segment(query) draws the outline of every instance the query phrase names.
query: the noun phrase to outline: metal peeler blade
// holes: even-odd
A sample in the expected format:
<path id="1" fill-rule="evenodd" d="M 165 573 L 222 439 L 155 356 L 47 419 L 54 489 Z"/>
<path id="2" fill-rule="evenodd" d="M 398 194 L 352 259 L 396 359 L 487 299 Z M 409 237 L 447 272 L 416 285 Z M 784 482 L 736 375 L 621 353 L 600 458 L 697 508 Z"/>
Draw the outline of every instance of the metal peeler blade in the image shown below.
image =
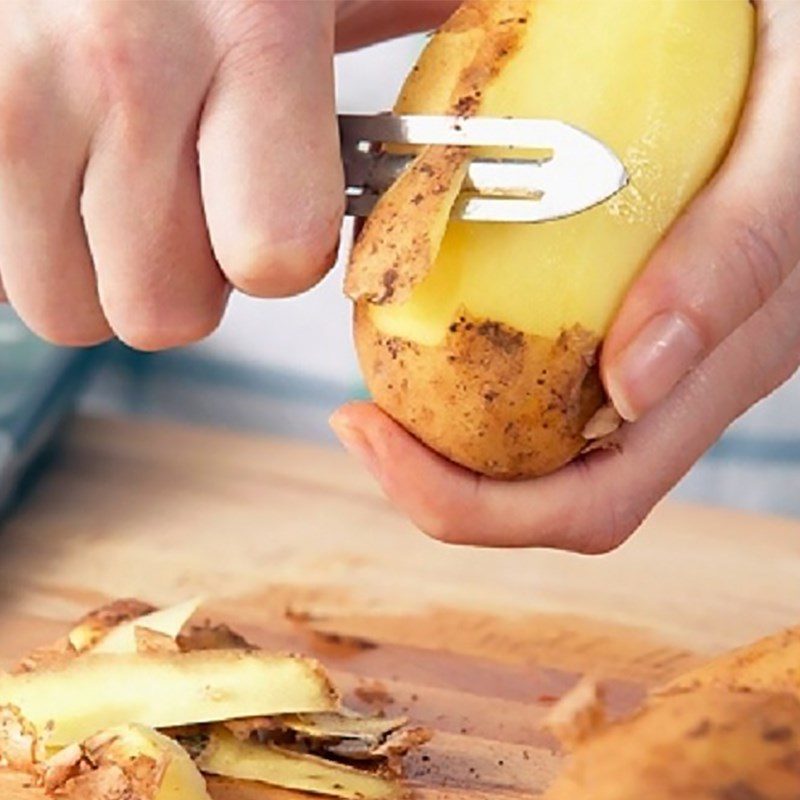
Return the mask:
<path id="1" fill-rule="evenodd" d="M 605 201 L 627 185 L 629 175 L 617 155 L 601 141 L 576 127 L 558 120 L 378 114 L 373 116 L 339 114 L 339 124 L 347 189 L 347 214 L 365 217 L 414 156 L 384 152 L 380 144 L 487 146 L 498 147 L 508 150 L 509 157 L 500 159 L 476 159 L 471 162 L 463 189 L 453 209 L 452 218 L 469 221 L 514 222 L 542 222 L 572 215 Z M 514 150 L 542 151 L 541 157 L 526 158 L 514 157 Z"/>

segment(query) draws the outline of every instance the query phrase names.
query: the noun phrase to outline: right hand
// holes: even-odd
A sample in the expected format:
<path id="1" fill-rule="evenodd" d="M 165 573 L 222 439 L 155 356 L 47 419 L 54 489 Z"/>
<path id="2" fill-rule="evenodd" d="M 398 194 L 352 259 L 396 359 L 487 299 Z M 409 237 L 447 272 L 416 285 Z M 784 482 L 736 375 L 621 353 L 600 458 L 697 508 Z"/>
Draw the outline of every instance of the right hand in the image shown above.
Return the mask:
<path id="1" fill-rule="evenodd" d="M 136 348 L 151 350 L 189 343 L 211 332 L 218 325 L 231 286 L 261 297 L 285 296 L 308 288 L 324 274 L 335 258 L 344 197 L 334 100 L 332 60 L 335 44 L 354 46 L 438 23 L 454 5 L 450 2 L 368 2 L 209 0 L 162 2 L 99 0 L 6 0 L 0 4 L 0 300 L 7 298 L 32 331 L 60 345 L 91 345 L 115 335 Z"/>

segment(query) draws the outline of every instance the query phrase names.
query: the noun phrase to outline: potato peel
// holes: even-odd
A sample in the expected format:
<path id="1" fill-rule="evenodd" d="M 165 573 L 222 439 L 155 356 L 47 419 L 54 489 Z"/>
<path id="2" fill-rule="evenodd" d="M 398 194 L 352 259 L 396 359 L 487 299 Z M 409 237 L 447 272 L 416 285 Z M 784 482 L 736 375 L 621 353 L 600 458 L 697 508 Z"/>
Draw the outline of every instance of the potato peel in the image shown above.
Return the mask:
<path id="1" fill-rule="evenodd" d="M 603 730 L 607 723 L 605 694 L 601 686 L 593 679 L 585 678 L 563 696 L 547 715 L 543 727 L 551 732 L 562 744 L 571 749 Z"/>
<path id="2" fill-rule="evenodd" d="M 365 300 L 378 305 L 401 302 L 409 297 L 413 289 L 425 276 L 435 260 L 448 223 L 451 211 L 460 191 L 469 161 L 465 147 L 430 146 L 425 148 L 404 171 L 389 190 L 380 199 L 364 225 L 361 235 L 354 245 L 345 282 L 345 292 L 352 300 Z M 409 216 L 408 207 L 415 207 L 415 213 Z"/>
<path id="3" fill-rule="evenodd" d="M 181 604 L 158 610 L 153 610 L 146 615 L 115 626 L 91 649 L 96 653 L 126 653 L 135 652 L 137 648 L 137 630 L 146 629 L 156 634 L 160 634 L 173 640 L 177 638 L 183 628 L 202 603 L 202 598 L 194 598 Z M 150 638 L 151 643 L 155 637 Z"/>
<path id="4" fill-rule="evenodd" d="M 14 673 L 25 672 L 55 666 L 92 649 L 112 630 L 118 626 L 140 618 L 156 610 L 154 606 L 136 599 L 122 598 L 113 601 L 91 612 L 78 621 L 67 635 L 53 643 L 37 649 L 27 655 L 14 669 Z"/>
<path id="5" fill-rule="evenodd" d="M 46 729 L 41 736 L 35 726 L 23 716 L 19 708 L 12 705 L 0 706 L 0 765 L 15 770 L 35 773 L 37 766 L 46 756 Z"/>
<path id="6" fill-rule="evenodd" d="M 51 744 L 64 745 L 83 740 L 99 730 L 125 723 L 137 723 L 156 728 L 250 716 L 303 711 L 329 711 L 338 707 L 338 695 L 317 661 L 298 657 L 239 651 L 199 651 L 189 653 L 146 655 L 86 654 L 53 669 L 14 675 L 0 675 L 0 703 L 16 705 L 39 731 L 52 723 Z"/>
<path id="7" fill-rule="evenodd" d="M 99 642 L 113 630 L 122 625 L 144 617 L 156 611 L 154 606 L 136 599 L 126 598 L 116 600 L 87 614 L 68 634 L 69 642 L 77 653 L 82 653 L 94 648 Z"/>
<path id="8" fill-rule="evenodd" d="M 0 703 L 14 699 L 0 708 L 0 763 L 32 774 L 49 795 L 84 800 L 207 800 L 206 784 L 192 757 L 211 774 L 222 776 L 239 786 L 278 786 L 348 798 L 378 800 L 400 796 L 400 758 L 430 738 L 430 732 L 406 726 L 406 720 L 365 717 L 339 707 L 338 696 L 318 663 L 296 656 L 270 655 L 259 650 L 226 625 L 185 624 L 198 605 L 195 601 L 159 611 L 127 601 L 105 607 L 72 630 L 80 632 L 74 645 L 66 638 L 54 658 L 41 660 L 34 669 L 0 677 Z"/>
<path id="9" fill-rule="evenodd" d="M 345 292 L 351 299 L 378 305 L 402 303 L 428 274 L 434 264 L 447 228 L 452 208 L 460 192 L 472 154 L 468 148 L 438 145 L 425 147 L 380 199 L 364 224 L 353 247 L 345 280 Z M 518 0 L 496 0 L 490 3 L 467 0 L 442 27 L 439 34 L 449 38 L 448 74 L 453 74 L 453 82 L 442 89 L 448 96 L 428 97 L 429 108 L 420 107 L 408 99 L 415 95 L 414 86 L 421 69 L 412 72 L 402 90 L 394 111 L 400 113 L 447 113 L 467 118 L 479 113 L 483 88 L 497 73 L 519 45 L 526 26 L 528 14 L 527 4 Z M 440 52 L 440 42 L 434 37 L 419 63 L 436 62 Z"/>
<path id="10" fill-rule="evenodd" d="M 139 726 L 127 725 L 103 732 L 91 738 L 81 745 L 73 745 L 57 754 L 44 765 L 43 785 L 47 793 L 82 800 L 193 800 L 210 800 L 204 779 L 186 752 L 177 743 L 155 731 Z"/>
<path id="11" fill-rule="evenodd" d="M 256 646 L 250 643 L 242 636 L 223 623 L 213 625 L 209 620 L 202 624 L 191 626 L 177 637 L 177 643 L 180 649 L 185 652 L 204 650 L 217 650 L 221 649 L 238 650 L 258 650 Z"/>
<path id="12" fill-rule="evenodd" d="M 205 773 L 242 780 L 254 781 L 354 800 L 381 800 L 398 797 L 403 793 L 396 781 L 375 773 L 368 772 L 311 755 L 277 747 L 240 740 L 222 726 L 213 726 L 205 737 L 189 745 L 200 769 Z"/>

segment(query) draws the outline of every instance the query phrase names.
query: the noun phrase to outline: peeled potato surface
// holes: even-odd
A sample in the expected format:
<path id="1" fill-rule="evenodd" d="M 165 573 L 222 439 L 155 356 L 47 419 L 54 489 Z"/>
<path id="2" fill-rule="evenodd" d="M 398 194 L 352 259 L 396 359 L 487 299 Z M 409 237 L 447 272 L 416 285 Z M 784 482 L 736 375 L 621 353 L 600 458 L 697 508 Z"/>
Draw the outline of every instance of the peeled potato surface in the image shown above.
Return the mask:
<path id="1" fill-rule="evenodd" d="M 453 197 L 452 183 L 464 173 L 451 168 L 459 154 L 430 148 L 418 157 L 414 187 L 402 178 L 368 221 L 354 251 L 346 289 L 356 301 L 356 339 L 363 370 L 376 402 L 428 445 L 469 468 L 496 477 L 528 477 L 552 471 L 576 455 L 585 444 L 581 430 L 605 399 L 596 372 L 596 352 L 626 291 L 667 228 L 718 167 L 733 137 L 747 87 L 754 45 L 754 11 L 748 0 L 528 0 L 481 0 L 465 3 L 429 44 L 406 83 L 397 104 L 397 112 L 557 118 L 589 131 L 614 149 L 630 172 L 631 184 L 607 203 L 567 219 L 532 225 L 441 222 Z M 430 178 L 420 187 L 420 170 Z"/>

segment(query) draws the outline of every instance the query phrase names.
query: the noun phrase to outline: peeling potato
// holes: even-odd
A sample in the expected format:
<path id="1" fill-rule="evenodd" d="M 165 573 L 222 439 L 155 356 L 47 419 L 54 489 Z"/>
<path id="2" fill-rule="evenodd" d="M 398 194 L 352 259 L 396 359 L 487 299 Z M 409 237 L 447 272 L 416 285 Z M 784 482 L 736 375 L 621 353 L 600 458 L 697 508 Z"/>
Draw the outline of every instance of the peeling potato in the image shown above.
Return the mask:
<path id="1" fill-rule="evenodd" d="M 754 44 L 754 12 L 749 0 L 590 0 L 467 0 L 433 37 L 406 82 L 394 109 L 399 113 L 559 119 L 596 135 L 619 155 L 631 175 L 629 185 L 609 201 L 574 216 L 540 224 L 507 224 L 451 221 L 447 218 L 462 184 L 467 161 L 474 157 L 530 157 L 529 151 L 425 147 L 375 207 L 355 242 L 345 283 L 346 292 L 355 302 L 355 339 L 363 374 L 377 404 L 423 442 L 453 461 L 479 473 L 505 479 L 532 477 L 553 471 L 583 451 L 588 439 L 609 434 L 616 423 L 609 414 L 594 416 L 606 401 L 597 370 L 599 348 L 630 284 L 670 225 L 718 167 L 733 137 L 748 84 Z"/>

